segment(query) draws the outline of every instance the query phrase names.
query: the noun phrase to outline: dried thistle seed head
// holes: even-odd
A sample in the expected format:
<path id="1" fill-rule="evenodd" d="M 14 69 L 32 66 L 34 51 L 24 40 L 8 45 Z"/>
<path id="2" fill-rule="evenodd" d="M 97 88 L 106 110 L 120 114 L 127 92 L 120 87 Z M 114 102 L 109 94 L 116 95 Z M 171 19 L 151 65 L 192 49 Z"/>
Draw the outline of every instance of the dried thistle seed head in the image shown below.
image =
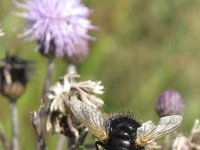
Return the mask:
<path id="1" fill-rule="evenodd" d="M 191 133 L 190 137 L 191 141 L 191 143 L 193 143 L 195 145 L 199 145 L 199 149 L 200 147 L 200 120 L 198 119 L 196 119 L 193 127 Z"/>
<path id="2" fill-rule="evenodd" d="M 34 40 L 38 42 L 38 48 L 41 53 L 46 56 L 50 56 L 63 57 L 72 63 L 76 64 L 82 61 L 87 55 L 88 51 L 88 47 L 89 41 L 96 39 L 89 35 L 87 31 L 96 29 L 96 27 L 92 25 L 90 20 L 88 18 L 92 11 L 84 5 L 81 0 L 26 0 L 26 2 L 22 3 L 15 1 L 16 6 L 18 7 L 20 12 L 16 13 L 16 15 L 22 17 L 27 21 L 27 25 L 25 30 L 21 37 L 23 37 L 30 42 Z"/>
<path id="3" fill-rule="evenodd" d="M 172 115 L 183 115 L 184 107 L 184 102 L 181 96 L 177 91 L 172 90 L 168 90 L 164 92 L 163 92 L 160 96 L 157 102 L 156 106 L 156 110 L 159 116 L 162 117 Z"/>
<path id="4" fill-rule="evenodd" d="M 173 144 L 173 149 L 180 150 L 199 150 L 200 148 L 200 123 L 199 119 L 196 119 L 193 127 L 189 136 L 178 135 L 174 141 Z"/>
<path id="5" fill-rule="evenodd" d="M 45 112 L 47 115 L 47 121 L 46 123 L 47 131 L 51 131 L 54 133 L 61 133 L 69 136 L 72 135 L 77 136 L 84 131 L 85 131 L 85 127 L 73 116 L 69 107 L 69 101 L 72 99 L 76 99 L 84 102 L 89 105 L 90 105 L 95 108 L 102 107 L 103 103 L 102 99 L 98 98 L 99 97 L 95 96 L 103 93 L 103 87 L 100 82 L 86 81 L 81 82 L 77 82 L 77 77 L 78 79 L 79 75 L 71 73 L 67 74 L 61 78 L 60 79 L 54 86 L 50 87 L 50 88 L 45 97 L 44 97 L 40 108 L 40 112 Z"/>
<path id="6" fill-rule="evenodd" d="M 57 111 L 53 111 L 48 117 L 47 119 L 47 123 L 46 125 L 47 131 L 52 131 L 54 133 L 60 133 L 65 135 L 66 136 L 70 136 L 77 137 L 86 131 L 86 127 L 77 120 L 73 115 L 69 113 L 65 115 L 64 114 Z"/>
<path id="7" fill-rule="evenodd" d="M 172 147 L 173 150 L 191 150 L 190 143 L 189 139 L 186 137 L 182 135 L 178 135 L 173 142 Z"/>
<path id="8" fill-rule="evenodd" d="M 30 62 L 20 59 L 19 58 L 15 56 L 11 56 L 7 55 L 6 58 L 0 61 L 0 90 L 1 94 L 7 97 L 11 100 L 15 100 L 19 97 L 25 92 L 26 86 L 28 82 L 29 78 L 29 72 L 31 71 Z"/>

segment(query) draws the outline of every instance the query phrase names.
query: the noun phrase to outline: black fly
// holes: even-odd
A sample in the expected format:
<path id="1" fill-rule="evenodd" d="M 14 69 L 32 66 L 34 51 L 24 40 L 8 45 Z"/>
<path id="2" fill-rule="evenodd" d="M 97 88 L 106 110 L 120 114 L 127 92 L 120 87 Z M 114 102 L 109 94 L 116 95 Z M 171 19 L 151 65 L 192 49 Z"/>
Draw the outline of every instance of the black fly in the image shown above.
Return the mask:
<path id="1" fill-rule="evenodd" d="M 76 118 L 82 123 L 96 136 L 98 140 L 95 144 L 97 150 L 99 150 L 99 145 L 105 150 L 144 150 L 146 145 L 163 136 L 173 131 L 181 125 L 182 120 L 182 116 L 176 115 L 160 118 L 160 121 L 158 125 L 156 125 L 151 121 L 146 122 L 141 125 L 141 124 L 131 117 L 126 115 L 121 115 L 113 117 L 110 117 L 99 110 L 92 107 L 78 100 L 70 100 L 70 106 L 72 111 Z"/>

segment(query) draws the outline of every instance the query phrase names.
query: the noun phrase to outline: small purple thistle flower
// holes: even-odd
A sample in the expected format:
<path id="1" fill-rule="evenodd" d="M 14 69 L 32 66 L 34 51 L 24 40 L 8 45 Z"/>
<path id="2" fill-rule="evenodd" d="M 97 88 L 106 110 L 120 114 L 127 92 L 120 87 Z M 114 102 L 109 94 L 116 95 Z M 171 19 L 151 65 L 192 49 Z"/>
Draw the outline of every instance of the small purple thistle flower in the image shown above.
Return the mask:
<path id="1" fill-rule="evenodd" d="M 160 96 L 157 102 L 156 109 L 157 112 L 160 117 L 162 117 L 170 115 L 183 115 L 184 107 L 184 102 L 182 98 L 178 92 L 173 90 L 166 90 L 168 91 L 164 91 Z"/>
<path id="2" fill-rule="evenodd" d="M 42 54 L 49 56 L 54 55 L 57 57 L 66 57 L 68 60 L 71 56 L 76 58 L 79 53 L 85 57 L 88 52 L 88 44 L 90 40 L 95 40 L 92 36 L 88 35 L 88 30 L 96 29 L 96 27 L 92 25 L 88 17 L 91 13 L 91 10 L 82 4 L 80 0 L 27 0 L 24 4 L 14 1 L 17 7 L 24 10 L 23 12 L 15 13 L 18 16 L 25 18 L 27 22 L 27 26 L 25 32 L 20 36 L 29 41 L 36 40 L 38 43 L 38 48 Z"/>

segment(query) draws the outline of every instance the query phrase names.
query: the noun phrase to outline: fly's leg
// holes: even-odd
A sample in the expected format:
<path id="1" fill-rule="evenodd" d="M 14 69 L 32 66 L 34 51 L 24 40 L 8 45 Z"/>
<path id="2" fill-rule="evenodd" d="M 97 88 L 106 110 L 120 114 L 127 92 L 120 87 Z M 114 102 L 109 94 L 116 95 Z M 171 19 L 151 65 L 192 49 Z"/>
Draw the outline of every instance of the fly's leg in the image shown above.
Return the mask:
<path id="1" fill-rule="evenodd" d="M 100 150 L 98 146 L 99 145 L 105 150 L 107 150 L 105 148 L 105 144 L 104 143 L 100 141 L 96 141 L 95 144 L 96 150 Z"/>

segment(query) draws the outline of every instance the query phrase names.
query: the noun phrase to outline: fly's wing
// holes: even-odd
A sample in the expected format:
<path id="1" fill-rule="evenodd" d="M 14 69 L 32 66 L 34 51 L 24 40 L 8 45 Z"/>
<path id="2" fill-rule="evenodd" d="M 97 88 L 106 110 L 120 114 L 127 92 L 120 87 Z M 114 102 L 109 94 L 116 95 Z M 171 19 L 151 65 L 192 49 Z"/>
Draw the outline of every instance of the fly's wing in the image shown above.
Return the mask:
<path id="1" fill-rule="evenodd" d="M 178 128 L 181 124 L 183 119 L 183 117 L 178 115 L 171 115 L 173 116 L 168 116 L 160 118 L 160 121 L 158 125 L 156 125 L 151 121 L 146 122 L 142 124 L 142 126 L 137 129 L 137 137 L 135 143 L 140 147 L 142 147 L 165 135 L 173 131 Z"/>
<path id="2" fill-rule="evenodd" d="M 72 112 L 76 118 L 88 128 L 99 140 L 103 140 L 107 138 L 106 130 L 105 129 L 104 124 L 106 120 L 106 118 L 105 116 L 100 110 L 96 109 L 89 105 L 79 100 L 72 99 L 74 100 L 70 100 L 70 107 L 72 111 Z"/>

